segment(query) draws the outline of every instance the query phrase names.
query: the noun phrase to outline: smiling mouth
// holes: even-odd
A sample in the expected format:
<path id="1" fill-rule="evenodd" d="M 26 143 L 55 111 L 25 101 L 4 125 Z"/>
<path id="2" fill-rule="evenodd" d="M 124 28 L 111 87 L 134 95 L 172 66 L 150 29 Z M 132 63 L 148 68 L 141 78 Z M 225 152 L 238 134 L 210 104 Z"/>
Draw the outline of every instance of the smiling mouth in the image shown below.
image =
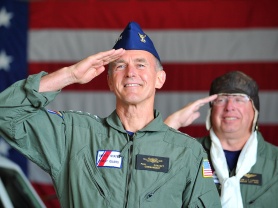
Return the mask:
<path id="1" fill-rule="evenodd" d="M 124 85 L 124 87 L 129 87 L 142 86 L 139 84 L 128 84 Z"/>
<path id="2" fill-rule="evenodd" d="M 236 118 L 234 117 L 228 117 L 224 118 L 224 120 L 236 120 Z"/>

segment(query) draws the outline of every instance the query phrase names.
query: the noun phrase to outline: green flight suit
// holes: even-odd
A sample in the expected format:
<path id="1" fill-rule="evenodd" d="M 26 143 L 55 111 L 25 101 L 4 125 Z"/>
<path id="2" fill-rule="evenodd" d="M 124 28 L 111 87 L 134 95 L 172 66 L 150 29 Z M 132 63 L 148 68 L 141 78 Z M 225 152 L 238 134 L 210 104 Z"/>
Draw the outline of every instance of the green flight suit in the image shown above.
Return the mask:
<path id="1" fill-rule="evenodd" d="M 271 144 L 265 141 L 260 132 L 257 132 L 258 145 L 257 154 L 257 160 L 255 164 L 247 174 L 241 178 L 241 182 L 240 185 L 243 204 L 244 208 L 278 208 L 278 147 Z M 204 137 L 197 140 L 203 145 L 203 146 L 207 152 L 210 160 L 210 152 L 211 142 L 210 137 Z M 216 186 L 220 195 L 221 191 L 221 186 L 217 178 L 217 174 L 214 174 L 214 178 Z M 230 176 L 235 175 L 235 169 L 230 171 Z M 214 169 L 212 164 L 211 162 L 212 169 Z"/>
<path id="2" fill-rule="evenodd" d="M 27 80 L 19 81 L 0 94 L 0 134 L 10 144 L 51 175 L 62 208 L 68 208 L 73 207 L 78 208 L 101 207 L 122 208 L 126 207 L 135 208 L 152 208 L 209 207 L 213 208 L 221 207 L 217 190 L 211 177 L 203 177 L 204 160 L 207 159 L 207 154 L 200 144 L 194 139 L 165 125 L 161 116 L 158 112 L 154 111 L 155 119 L 144 128 L 136 132 L 132 138 L 128 135 L 115 111 L 109 116 L 103 119 L 88 113 L 77 111 L 54 111 L 46 109 L 47 104 L 52 101 L 59 92 L 38 93 L 40 77 L 45 73 L 29 76 Z M 104 162 L 110 162 L 107 167 Z M 120 155 L 116 155 L 118 151 Z"/>

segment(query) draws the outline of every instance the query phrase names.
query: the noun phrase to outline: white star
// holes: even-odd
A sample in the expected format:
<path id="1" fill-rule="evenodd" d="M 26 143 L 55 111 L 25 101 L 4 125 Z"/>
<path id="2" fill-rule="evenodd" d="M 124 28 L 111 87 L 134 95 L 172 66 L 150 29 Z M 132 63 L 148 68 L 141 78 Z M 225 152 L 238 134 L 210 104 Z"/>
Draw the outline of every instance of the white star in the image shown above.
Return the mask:
<path id="1" fill-rule="evenodd" d="M 11 148 L 11 146 L 0 137 L 0 155 L 2 155 L 6 157 L 8 156 L 8 152 Z"/>
<path id="2" fill-rule="evenodd" d="M 2 69 L 8 71 L 10 67 L 11 66 L 9 66 L 12 61 L 12 57 L 7 55 L 5 52 L 5 51 L 2 50 L 0 53 L 0 70 Z"/>
<path id="3" fill-rule="evenodd" d="M 8 13 L 4 7 L 0 10 L 0 27 L 2 26 L 9 27 L 10 25 L 10 21 L 13 16 L 13 15 L 12 13 Z"/>

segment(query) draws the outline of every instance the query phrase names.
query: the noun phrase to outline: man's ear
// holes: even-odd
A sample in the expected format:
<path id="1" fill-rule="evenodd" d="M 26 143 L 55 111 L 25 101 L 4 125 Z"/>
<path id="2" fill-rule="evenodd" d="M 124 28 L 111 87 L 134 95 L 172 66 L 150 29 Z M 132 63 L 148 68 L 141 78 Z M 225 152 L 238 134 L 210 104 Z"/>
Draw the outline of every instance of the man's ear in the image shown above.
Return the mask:
<path id="1" fill-rule="evenodd" d="M 162 88 L 162 87 L 164 84 L 166 80 L 166 72 L 163 70 L 161 70 L 157 72 L 157 74 L 156 87 L 155 85 L 156 89 L 158 89 Z"/>

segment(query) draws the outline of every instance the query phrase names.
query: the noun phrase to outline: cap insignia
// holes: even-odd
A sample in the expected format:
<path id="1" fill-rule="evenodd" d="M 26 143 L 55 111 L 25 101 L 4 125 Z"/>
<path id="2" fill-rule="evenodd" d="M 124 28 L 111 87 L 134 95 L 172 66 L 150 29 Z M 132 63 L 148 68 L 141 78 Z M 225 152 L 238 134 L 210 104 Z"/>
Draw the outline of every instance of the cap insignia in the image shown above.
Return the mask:
<path id="1" fill-rule="evenodd" d="M 146 39 L 145 41 L 146 36 L 147 35 L 145 35 L 138 33 L 139 37 L 140 37 L 140 41 L 144 43 L 146 43 Z"/>

